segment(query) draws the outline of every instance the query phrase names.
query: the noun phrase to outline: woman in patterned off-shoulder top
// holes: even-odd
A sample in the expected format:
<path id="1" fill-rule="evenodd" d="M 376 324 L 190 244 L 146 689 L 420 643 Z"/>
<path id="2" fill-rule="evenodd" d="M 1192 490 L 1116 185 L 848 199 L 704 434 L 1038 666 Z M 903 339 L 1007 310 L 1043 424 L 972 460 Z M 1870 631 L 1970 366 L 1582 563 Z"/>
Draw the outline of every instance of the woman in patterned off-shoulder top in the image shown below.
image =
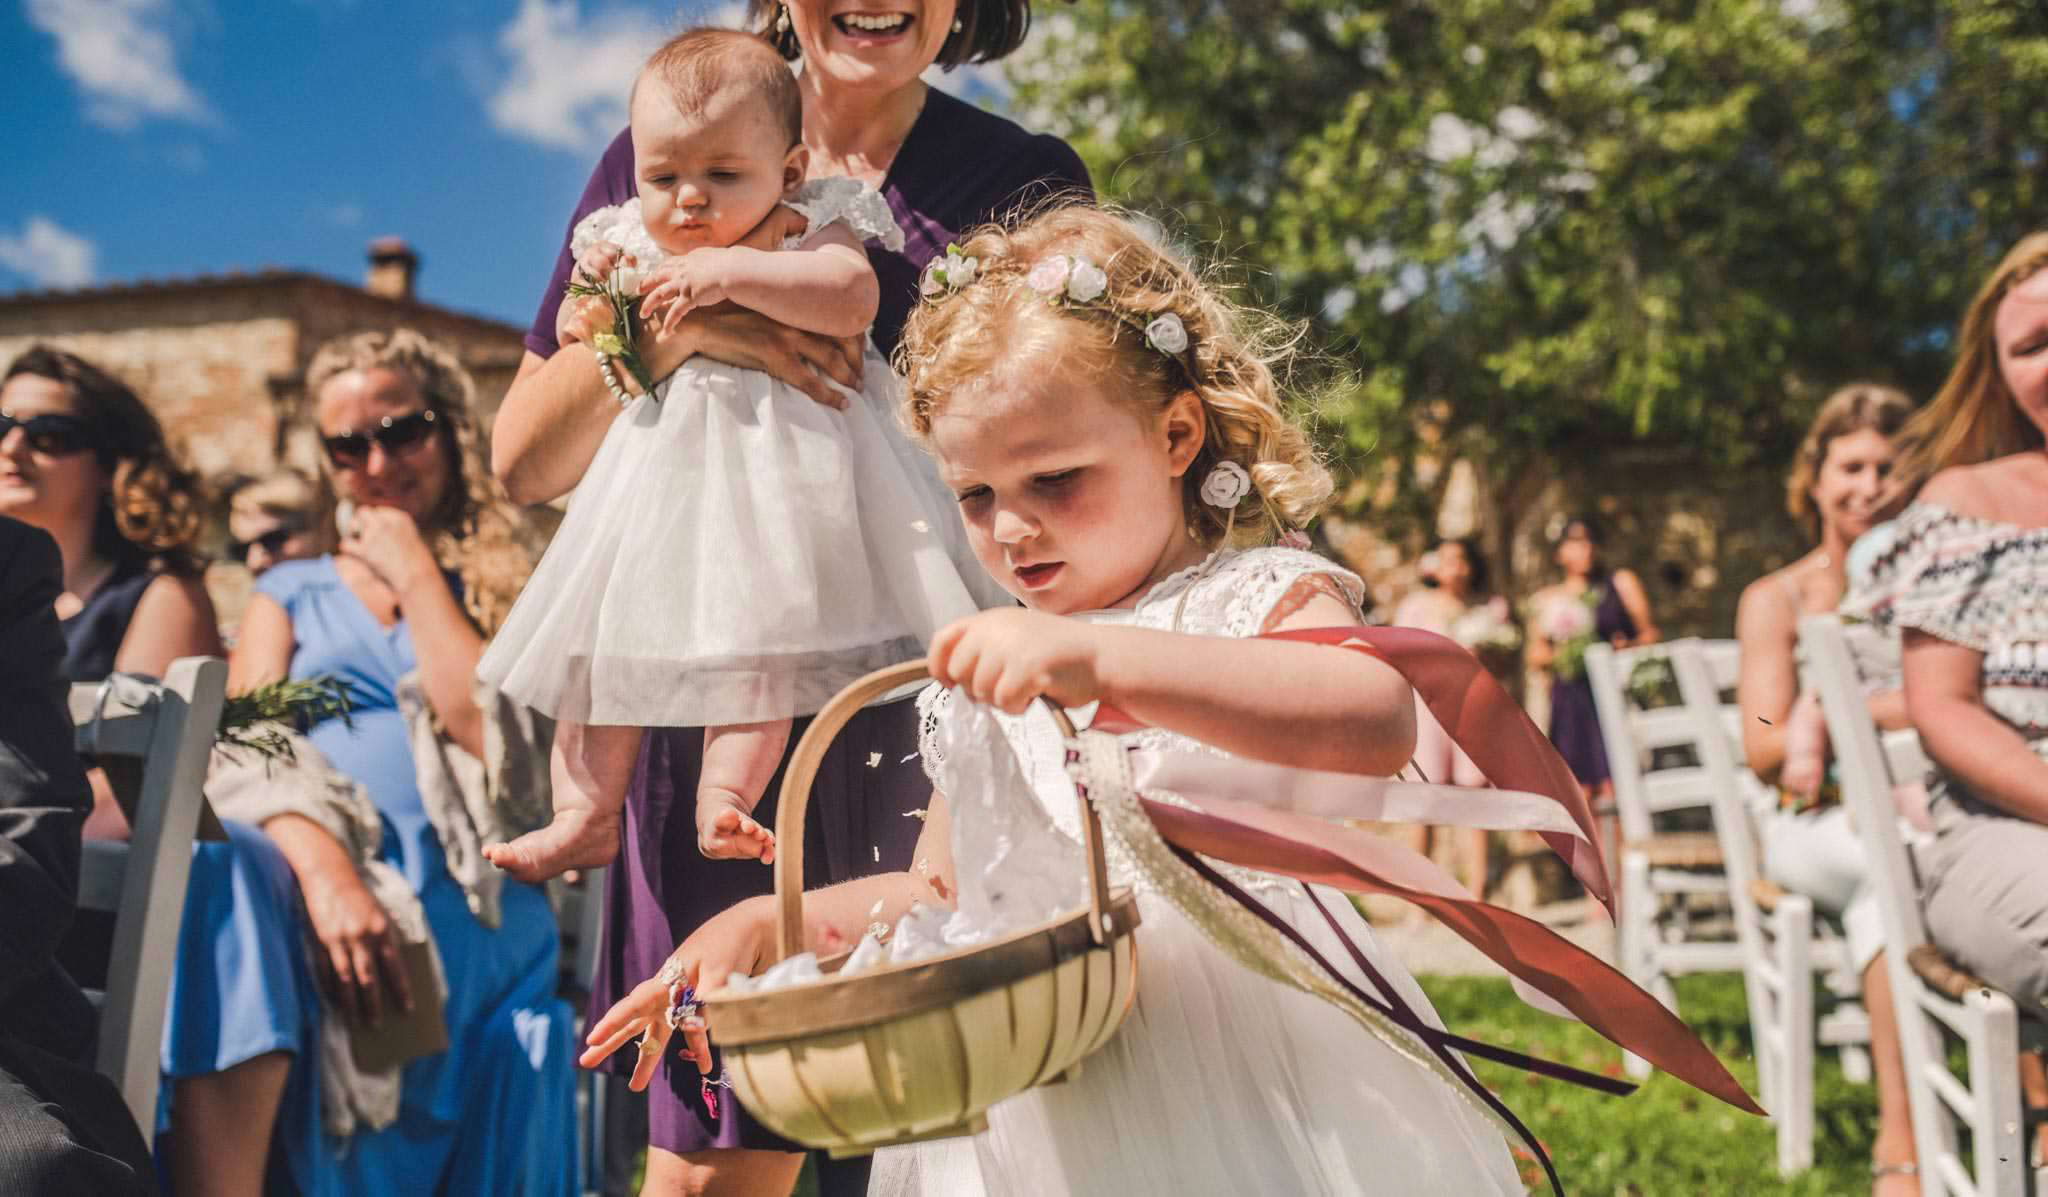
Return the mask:
<path id="1" fill-rule="evenodd" d="M 2048 450 L 2048 229 L 2026 237 L 2008 254 L 1968 308 L 1958 335 L 1959 358 L 1937 399 L 1908 425 L 1903 438 L 1910 447 L 1901 474 L 1926 483 L 1899 520 L 1897 538 L 1849 607 L 1903 631 L 1903 673 L 1908 712 L 1936 766 L 1931 783 L 1935 843 L 1922 857 L 1924 899 L 1930 935 L 1955 960 L 2039 1013 L 2048 998 L 2048 793 Z M 2031 1106 L 2048 1105 L 2048 1088 L 2038 1066 L 2022 1069 Z"/>

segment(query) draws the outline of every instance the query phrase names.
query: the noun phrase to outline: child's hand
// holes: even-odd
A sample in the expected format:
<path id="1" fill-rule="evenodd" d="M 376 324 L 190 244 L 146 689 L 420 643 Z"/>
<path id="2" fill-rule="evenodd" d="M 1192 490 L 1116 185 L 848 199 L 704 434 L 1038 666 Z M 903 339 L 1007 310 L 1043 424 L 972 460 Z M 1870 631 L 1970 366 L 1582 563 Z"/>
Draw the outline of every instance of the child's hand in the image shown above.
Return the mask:
<path id="1" fill-rule="evenodd" d="M 705 922 L 671 955 L 682 982 L 694 988 L 719 988 L 733 972 L 757 974 L 766 958 L 774 929 L 775 904 L 772 895 L 743 901 Z M 645 1090 L 672 1032 L 666 1021 L 670 983 L 658 977 L 643 982 L 602 1016 L 590 1029 L 579 1065 L 592 1069 L 630 1041 L 646 1036 L 638 1061 L 629 1084 L 636 1091 Z M 700 1020 L 682 1027 L 684 1042 L 679 1051 L 707 1074 L 713 1069 L 707 1034 Z"/>
<path id="2" fill-rule="evenodd" d="M 612 323 L 611 306 L 600 298 L 593 296 L 566 296 L 558 310 L 556 331 L 558 345 L 589 341 L 594 334 L 608 330 Z M 578 261 L 571 276 L 573 281 L 601 284 L 619 265 L 631 262 L 619 246 L 609 243 L 601 243 L 588 249 Z"/>
<path id="3" fill-rule="evenodd" d="M 643 297 L 641 311 L 649 314 L 658 313 L 663 334 L 672 334 L 689 312 L 723 302 L 726 298 L 726 255 L 721 248 L 702 248 L 668 260 L 648 274 L 642 285 Z"/>
<path id="4" fill-rule="evenodd" d="M 696 815 L 700 853 L 708 859 L 757 859 L 766 864 L 774 863 L 776 843 L 774 833 L 754 819 L 738 798 L 722 791 L 708 790 L 697 798 Z"/>
<path id="5" fill-rule="evenodd" d="M 927 661 L 932 678 L 943 686 L 956 687 L 975 700 L 1012 714 L 1021 713 L 1035 697 L 1043 696 L 1064 707 L 1079 706 L 1106 696 L 1098 670 L 1105 629 L 1052 615 L 1020 609 L 989 610 L 952 623 L 934 637 Z"/>

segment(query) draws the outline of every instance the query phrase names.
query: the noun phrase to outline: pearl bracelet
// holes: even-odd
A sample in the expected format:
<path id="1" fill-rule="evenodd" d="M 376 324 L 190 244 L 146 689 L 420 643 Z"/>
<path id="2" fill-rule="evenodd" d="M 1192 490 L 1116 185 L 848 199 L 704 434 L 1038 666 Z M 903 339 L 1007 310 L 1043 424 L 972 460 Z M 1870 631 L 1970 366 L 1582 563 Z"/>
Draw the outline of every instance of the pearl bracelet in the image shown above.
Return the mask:
<path id="1" fill-rule="evenodd" d="M 631 404 L 633 397 L 626 392 L 612 368 L 610 355 L 598 353 L 596 359 L 600 372 L 607 389 L 613 398 L 623 407 Z"/>

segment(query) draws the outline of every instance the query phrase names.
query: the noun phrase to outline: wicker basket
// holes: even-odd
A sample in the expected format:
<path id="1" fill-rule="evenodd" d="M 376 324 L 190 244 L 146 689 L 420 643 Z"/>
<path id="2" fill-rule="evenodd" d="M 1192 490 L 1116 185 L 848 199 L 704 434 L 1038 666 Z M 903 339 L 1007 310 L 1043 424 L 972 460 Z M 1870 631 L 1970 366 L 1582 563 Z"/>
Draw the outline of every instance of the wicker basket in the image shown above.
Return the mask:
<path id="1" fill-rule="evenodd" d="M 827 978 L 793 988 L 756 994 L 706 993 L 702 1006 L 736 1096 L 762 1123 L 791 1140 L 841 1156 L 863 1154 L 884 1146 L 979 1132 L 988 1106 L 1036 1085 L 1065 1077 L 1118 1030 L 1134 999 L 1136 902 L 1128 890 L 1109 891 L 1098 816 L 1082 801 L 1090 893 L 1088 908 L 986 945 L 842 978 L 831 975 L 846 957 L 820 961 Z M 920 661 L 873 673 L 842 692 L 816 716 L 787 766 L 778 815 L 775 878 L 780 917 L 776 961 L 802 951 L 802 833 L 810 787 L 830 740 L 864 704 L 893 689 L 928 676 Z M 1064 713 L 1052 708 L 1063 734 L 1075 734 Z"/>

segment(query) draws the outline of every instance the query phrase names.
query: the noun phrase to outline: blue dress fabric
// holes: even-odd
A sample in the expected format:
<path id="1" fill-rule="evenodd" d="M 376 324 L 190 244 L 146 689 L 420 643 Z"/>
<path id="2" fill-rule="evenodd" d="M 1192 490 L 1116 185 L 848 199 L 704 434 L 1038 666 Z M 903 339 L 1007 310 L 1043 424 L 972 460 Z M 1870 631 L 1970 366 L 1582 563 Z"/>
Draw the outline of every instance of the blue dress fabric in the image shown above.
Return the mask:
<path id="1" fill-rule="evenodd" d="M 509 1195 L 570 1194 L 574 1177 L 573 1024 L 570 1009 L 555 996 L 558 939 L 555 919 L 541 889 L 508 880 L 503 890 L 503 924 L 494 932 L 477 920 L 452 876 L 418 794 L 406 725 L 397 704 L 397 683 L 417 663 L 406 624 L 382 627 L 341 581 L 331 557 L 280 564 L 256 588 L 290 615 L 295 641 L 289 674 L 297 679 L 328 673 L 349 683 L 356 698 L 352 727 L 334 719 L 312 728 L 308 737 L 340 771 L 362 783 L 383 818 L 382 858 L 404 875 L 419 895 L 447 977 L 448 1052 L 411 1061 L 404 1068 L 399 1118 L 388 1128 L 336 1140 L 322 1131 L 318 1033 L 322 1013 L 308 951 L 309 929 L 290 866 L 260 830 L 229 822 L 227 843 L 198 846 L 184 919 L 162 1063 L 169 1078 L 216 1072 L 269 1050 L 295 1053 L 276 1137 L 292 1183 L 306 1197 L 385 1192 Z"/>

